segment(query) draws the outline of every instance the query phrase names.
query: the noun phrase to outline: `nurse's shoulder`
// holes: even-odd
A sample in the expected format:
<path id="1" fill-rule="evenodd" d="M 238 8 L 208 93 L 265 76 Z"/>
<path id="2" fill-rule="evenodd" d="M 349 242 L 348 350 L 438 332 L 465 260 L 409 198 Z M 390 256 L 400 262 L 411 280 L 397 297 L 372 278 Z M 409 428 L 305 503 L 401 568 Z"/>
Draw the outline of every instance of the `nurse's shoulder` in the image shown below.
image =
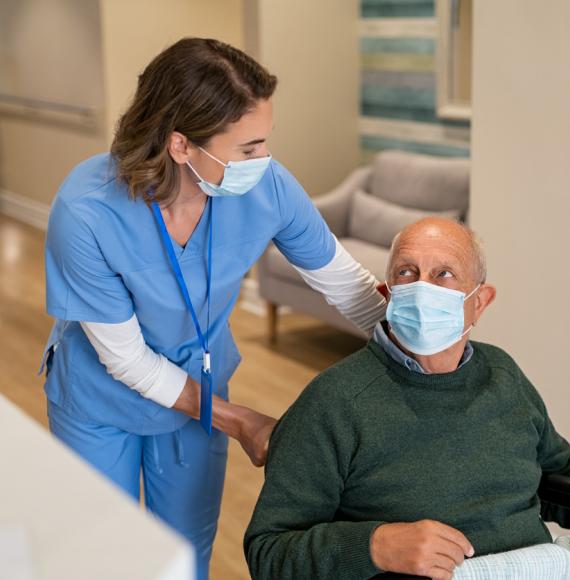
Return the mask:
<path id="1" fill-rule="evenodd" d="M 76 166 L 65 179 L 57 193 L 51 207 L 48 228 L 48 240 L 55 227 L 73 229 L 75 233 L 82 229 L 86 234 L 89 229 L 89 236 L 94 235 L 97 239 L 108 236 L 110 230 L 115 226 L 119 227 L 122 220 L 135 223 L 140 220 L 144 204 L 139 200 L 132 200 L 129 196 L 127 187 L 117 177 L 115 160 L 108 152 L 87 159 Z"/>
<path id="2" fill-rule="evenodd" d="M 274 195 L 282 196 L 289 190 L 293 188 L 299 192 L 301 192 L 305 195 L 307 195 L 305 191 L 293 174 L 286 167 L 276 160 L 272 159 L 267 171 L 262 181 L 267 189 Z"/>
<path id="3" fill-rule="evenodd" d="M 245 198 L 249 197 L 249 201 L 254 204 L 264 203 L 269 205 L 277 218 L 281 222 L 293 213 L 301 206 L 307 203 L 311 203 L 308 195 L 294 175 L 284 166 L 276 160 L 272 159 L 265 174 L 257 186 Z"/>
<path id="4" fill-rule="evenodd" d="M 117 185 L 116 170 L 115 162 L 109 153 L 101 153 L 85 160 L 74 167 L 62 183 L 56 197 L 61 199 L 71 205 L 82 198 L 96 192 L 103 195 L 110 188 L 114 189 Z"/>

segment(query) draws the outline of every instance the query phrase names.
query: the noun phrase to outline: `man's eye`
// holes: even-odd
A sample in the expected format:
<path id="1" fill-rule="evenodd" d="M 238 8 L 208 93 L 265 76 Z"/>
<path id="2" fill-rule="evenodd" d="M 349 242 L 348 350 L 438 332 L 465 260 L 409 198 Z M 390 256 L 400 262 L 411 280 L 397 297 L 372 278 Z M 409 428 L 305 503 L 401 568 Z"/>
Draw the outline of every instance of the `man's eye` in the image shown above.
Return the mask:
<path id="1" fill-rule="evenodd" d="M 447 270 L 443 270 L 437 275 L 440 277 L 444 278 L 448 278 L 453 277 L 453 273 L 451 271 Z"/>
<path id="2" fill-rule="evenodd" d="M 409 269 L 403 269 L 398 272 L 399 277 L 400 276 L 408 276 L 412 275 L 412 271 Z"/>

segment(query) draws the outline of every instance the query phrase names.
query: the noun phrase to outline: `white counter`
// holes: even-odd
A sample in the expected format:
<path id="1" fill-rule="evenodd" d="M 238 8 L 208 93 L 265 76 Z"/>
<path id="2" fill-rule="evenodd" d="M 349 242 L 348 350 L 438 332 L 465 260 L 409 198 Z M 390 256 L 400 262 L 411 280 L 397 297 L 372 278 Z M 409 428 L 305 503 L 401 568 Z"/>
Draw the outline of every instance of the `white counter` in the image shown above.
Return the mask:
<path id="1" fill-rule="evenodd" d="M 194 580 L 193 550 L 188 543 L 138 506 L 133 500 L 109 482 L 8 401 L 0 395 L 0 580 Z"/>

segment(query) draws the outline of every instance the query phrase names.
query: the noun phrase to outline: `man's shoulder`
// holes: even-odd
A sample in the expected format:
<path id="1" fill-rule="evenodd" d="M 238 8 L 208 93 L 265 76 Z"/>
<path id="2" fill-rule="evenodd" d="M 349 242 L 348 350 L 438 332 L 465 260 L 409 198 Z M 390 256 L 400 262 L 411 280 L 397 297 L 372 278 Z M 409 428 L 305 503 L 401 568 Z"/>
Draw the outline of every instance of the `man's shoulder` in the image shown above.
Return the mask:
<path id="1" fill-rule="evenodd" d="M 519 367 L 513 357 L 504 350 L 498 346 L 482 342 L 470 341 L 475 353 L 485 361 L 485 364 L 491 368 L 503 368 L 514 373 L 519 371 Z"/>
<path id="2" fill-rule="evenodd" d="M 367 345 L 320 373 L 308 386 L 305 390 L 315 396 L 326 396 L 330 401 L 331 397 L 346 399 L 353 399 L 373 383 L 386 374 L 386 367 L 381 357 L 379 358 L 375 352 L 372 341 Z"/>

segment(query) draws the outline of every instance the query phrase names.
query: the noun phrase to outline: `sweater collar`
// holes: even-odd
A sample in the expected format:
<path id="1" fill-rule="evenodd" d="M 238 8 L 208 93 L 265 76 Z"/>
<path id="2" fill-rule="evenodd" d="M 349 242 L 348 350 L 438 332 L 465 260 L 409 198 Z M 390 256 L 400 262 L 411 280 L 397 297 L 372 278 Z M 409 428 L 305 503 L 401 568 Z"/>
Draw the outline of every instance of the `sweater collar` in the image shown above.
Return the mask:
<path id="1" fill-rule="evenodd" d="M 415 384 L 425 388 L 440 389 L 444 390 L 447 389 L 464 388 L 475 384 L 479 384 L 488 374 L 488 370 L 479 356 L 475 343 L 473 343 L 473 354 L 468 362 L 463 365 L 452 372 L 440 374 L 425 374 L 412 371 L 387 355 L 383 348 L 373 339 L 368 342 L 368 347 L 387 370 L 391 374 L 396 376 L 404 382 L 410 384 Z"/>
<path id="2" fill-rule="evenodd" d="M 417 361 L 401 350 L 389 337 L 384 322 L 378 322 L 374 330 L 373 338 L 394 361 L 406 367 L 410 371 L 423 374 L 428 374 Z M 458 368 L 469 362 L 473 354 L 473 348 L 470 342 L 466 342 L 466 346 L 459 363 Z"/>

